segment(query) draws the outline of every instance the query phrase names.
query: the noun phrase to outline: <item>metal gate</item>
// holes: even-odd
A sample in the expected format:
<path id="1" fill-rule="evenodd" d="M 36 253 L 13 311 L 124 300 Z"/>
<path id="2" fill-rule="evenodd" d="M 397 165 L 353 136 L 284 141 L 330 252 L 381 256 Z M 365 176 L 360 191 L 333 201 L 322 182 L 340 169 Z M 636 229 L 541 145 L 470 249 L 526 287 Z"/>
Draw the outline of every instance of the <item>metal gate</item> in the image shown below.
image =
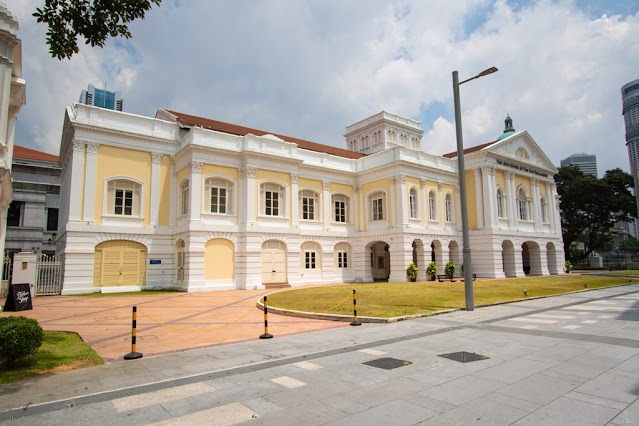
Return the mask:
<path id="1" fill-rule="evenodd" d="M 10 256 L 5 252 L 3 259 L 2 280 L 0 286 L 0 297 L 4 298 L 7 296 L 9 285 L 11 284 L 12 270 L 12 260 Z"/>
<path id="2" fill-rule="evenodd" d="M 62 269 L 60 256 L 49 256 L 42 254 L 38 259 L 36 265 L 36 281 L 35 294 L 36 296 L 45 295 L 59 295 L 61 292 L 62 283 L 61 274 Z"/>

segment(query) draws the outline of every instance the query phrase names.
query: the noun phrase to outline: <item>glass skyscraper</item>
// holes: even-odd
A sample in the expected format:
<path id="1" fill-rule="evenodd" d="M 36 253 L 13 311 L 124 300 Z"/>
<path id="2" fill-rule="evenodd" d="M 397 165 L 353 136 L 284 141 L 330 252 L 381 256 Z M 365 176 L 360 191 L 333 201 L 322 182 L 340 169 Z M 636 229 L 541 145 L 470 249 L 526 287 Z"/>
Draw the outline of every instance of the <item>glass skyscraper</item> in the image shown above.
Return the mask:
<path id="1" fill-rule="evenodd" d="M 622 102 L 623 108 L 622 113 L 624 117 L 626 134 L 626 143 L 628 151 L 630 169 L 635 181 L 635 195 L 637 199 L 638 210 L 639 208 L 639 177 L 638 171 L 639 165 L 639 78 L 626 84 L 621 88 Z M 635 238 L 639 237 L 639 221 L 637 220 L 631 223 L 632 233 Z"/>
<path id="2" fill-rule="evenodd" d="M 121 97 L 120 92 L 113 92 L 96 88 L 94 85 L 90 84 L 87 90 L 82 91 L 79 102 L 85 104 L 119 111 L 123 111 L 123 100 Z"/>

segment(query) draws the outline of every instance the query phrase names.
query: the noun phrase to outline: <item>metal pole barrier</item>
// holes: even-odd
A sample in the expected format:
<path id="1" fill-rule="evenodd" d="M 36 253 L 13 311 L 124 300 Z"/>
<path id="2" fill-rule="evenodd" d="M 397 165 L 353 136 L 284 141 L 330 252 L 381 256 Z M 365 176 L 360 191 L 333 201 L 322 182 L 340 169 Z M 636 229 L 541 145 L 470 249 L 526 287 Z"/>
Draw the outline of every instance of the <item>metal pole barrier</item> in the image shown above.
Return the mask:
<path id="1" fill-rule="evenodd" d="M 124 360 L 138 359 L 143 357 L 143 353 L 136 352 L 136 324 L 137 310 L 137 306 L 133 306 L 132 311 L 132 352 L 124 356 Z"/>
<path id="2" fill-rule="evenodd" d="M 268 331 L 268 322 L 267 318 L 268 314 L 267 301 L 267 296 L 264 296 L 264 317 L 265 333 L 259 336 L 260 339 L 268 339 L 273 338 L 273 335 L 269 334 Z"/>
<path id="3" fill-rule="evenodd" d="M 356 291 L 357 290 L 353 289 L 353 305 L 354 317 L 354 321 L 349 324 L 352 326 L 360 326 L 361 324 L 362 323 L 357 320 L 357 312 L 356 295 Z"/>

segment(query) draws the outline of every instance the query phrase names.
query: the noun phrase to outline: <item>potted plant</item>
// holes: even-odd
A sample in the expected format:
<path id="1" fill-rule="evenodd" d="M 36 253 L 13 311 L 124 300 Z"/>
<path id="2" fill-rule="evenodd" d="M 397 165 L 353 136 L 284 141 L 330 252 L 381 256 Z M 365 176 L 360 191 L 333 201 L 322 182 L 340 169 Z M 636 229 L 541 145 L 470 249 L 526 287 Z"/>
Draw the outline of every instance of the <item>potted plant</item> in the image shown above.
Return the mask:
<path id="1" fill-rule="evenodd" d="M 571 266 L 571 262 L 569 261 L 565 261 L 565 269 L 566 273 L 570 273 Z"/>
<path id="2" fill-rule="evenodd" d="M 436 262 L 431 262 L 428 266 L 426 272 L 429 277 L 430 277 L 431 281 L 435 281 L 437 272 L 437 268 L 438 269 L 435 263 Z"/>
<path id="3" fill-rule="evenodd" d="M 415 263 L 411 262 L 408 267 L 406 271 L 407 275 L 409 278 L 411 282 L 415 282 L 418 274 L 418 269 Z"/>
<path id="4" fill-rule="evenodd" d="M 446 273 L 452 281 L 456 268 L 455 264 L 453 261 L 449 261 L 445 266 L 445 271 Z"/>

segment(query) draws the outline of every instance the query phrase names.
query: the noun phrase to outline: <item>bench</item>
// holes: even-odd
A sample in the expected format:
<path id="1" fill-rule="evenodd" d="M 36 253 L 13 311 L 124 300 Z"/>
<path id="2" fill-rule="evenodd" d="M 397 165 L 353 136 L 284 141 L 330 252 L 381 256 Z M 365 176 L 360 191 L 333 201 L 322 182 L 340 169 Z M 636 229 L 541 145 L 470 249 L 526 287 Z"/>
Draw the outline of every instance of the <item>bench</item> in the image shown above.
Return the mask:
<path id="1" fill-rule="evenodd" d="M 437 277 L 437 278 L 439 282 L 443 282 L 446 280 L 450 281 L 451 282 L 455 282 L 455 280 L 451 278 L 447 275 L 442 275 L 438 274 Z"/>
<path id="2" fill-rule="evenodd" d="M 472 281 L 476 281 L 477 276 L 475 275 L 477 274 L 472 274 Z M 466 281 L 462 279 L 461 281 L 463 282 Z"/>

